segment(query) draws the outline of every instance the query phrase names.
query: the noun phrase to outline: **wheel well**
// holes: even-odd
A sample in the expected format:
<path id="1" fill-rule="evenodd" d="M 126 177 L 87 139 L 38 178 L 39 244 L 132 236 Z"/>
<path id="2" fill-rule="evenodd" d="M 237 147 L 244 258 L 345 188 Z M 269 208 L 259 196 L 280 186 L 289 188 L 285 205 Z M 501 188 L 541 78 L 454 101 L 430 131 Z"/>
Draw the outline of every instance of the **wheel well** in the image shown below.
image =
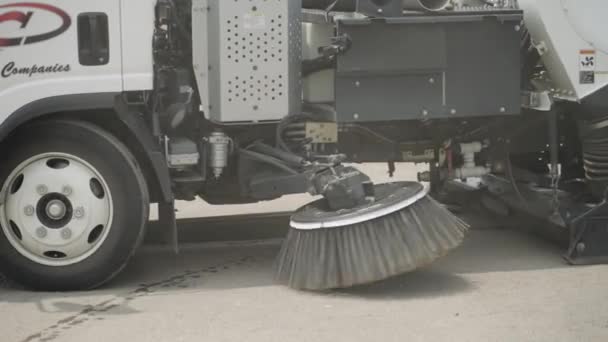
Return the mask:
<path id="1" fill-rule="evenodd" d="M 159 184 L 153 170 L 151 162 L 147 156 L 142 145 L 130 130 L 119 118 L 116 112 L 112 109 L 97 109 L 95 110 L 90 110 L 59 112 L 45 114 L 24 122 L 12 130 L 8 135 L 19 134 L 27 134 L 27 132 L 21 132 L 24 126 L 36 121 L 58 119 L 68 119 L 88 122 L 101 128 L 113 135 L 125 145 L 133 155 L 144 174 L 150 195 L 151 202 L 156 203 L 161 201 L 162 197 Z M 4 139 L 1 143 L 3 143 L 8 139 Z"/>

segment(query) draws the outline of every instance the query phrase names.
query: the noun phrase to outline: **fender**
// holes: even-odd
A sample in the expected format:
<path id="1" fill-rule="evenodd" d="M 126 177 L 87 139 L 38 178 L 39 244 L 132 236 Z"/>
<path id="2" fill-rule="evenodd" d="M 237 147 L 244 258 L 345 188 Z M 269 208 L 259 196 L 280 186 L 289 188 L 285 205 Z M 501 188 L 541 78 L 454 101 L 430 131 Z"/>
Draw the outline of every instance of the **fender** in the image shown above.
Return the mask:
<path id="1" fill-rule="evenodd" d="M 133 134 L 142 147 L 157 179 L 160 190 L 165 203 L 174 203 L 174 198 L 171 184 L 172 184 L 168 166 L 164 153 L 155 139 L 146 123 L 140 114 L 131 110 L 125 102 L 121 95 L 114 96 L 114 102 L 113 106 L 115 111 L 120 119 Z"/>
<path id="2" fill-rule="evenodd" d="M 118 93 L 93 93 L 89 94 L 73 94 L 43 98 L 29 103 L 20 108 L 9 116 L 0 126 L 0 142 L 7 138 L 10 133 L 23 124 L 36 118 L 52 113 L 82 110 L 104 109 L 113 108 L 114 98 Z"/>

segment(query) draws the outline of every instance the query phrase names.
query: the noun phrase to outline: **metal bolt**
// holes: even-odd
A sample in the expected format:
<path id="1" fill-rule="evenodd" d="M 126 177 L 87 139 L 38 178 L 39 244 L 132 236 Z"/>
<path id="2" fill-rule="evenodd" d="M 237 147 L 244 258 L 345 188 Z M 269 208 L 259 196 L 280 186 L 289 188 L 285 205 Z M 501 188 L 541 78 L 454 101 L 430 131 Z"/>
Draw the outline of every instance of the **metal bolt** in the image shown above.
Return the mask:
<path id="1" fill-rule="evenodd" d="M 35 212 L 35 208 L 33 206 L 29 205 L 24 208 L 24 212 L 26 216 L 33 216 Z"/>
<path id="2" fill-rule="evenodd" d="M 40 195 L 44 195 L 48 193 L 48 187 L 44 185 L 38 185 L 36 189 L 37 193 Z"/>
<path id="3" fill-rule="evenodd" d="M 585 253 L 584 252 L 586 248 L 586 245 L 585 244 L 581 242 L 576 245 L 576 249 L 579 254 Z"/>
<path id="4" fill-rule="evenodd" d="M 357 120 L 359 119 L 359 114 L 357 113 L 356 112 L 353 116 L 354 119 Z"/>
<path id="5" fill-rule="evenodd" d="M 66 240 L 70 239 L 72 236 L 72 231 L 68 228 L 66 228 L 61 231 L 61 237 Z"/>
<path id="6" fill-rule="evenodd" d="M 40 238 L 45 238 L 47 236 L 47 232 L 45 228 L 43 227 L 38 227 L 36 231 L 36 235 Z"/>
<path id="7" fill-rule="evenodd" d="M 62 189 L 62 193 L 67 196 L 70 196 L 71 195 L 73 191 L 71 187 L 69 186 L 64 186 Z"/>
<path id="8" fill-rule="evenodd" d="M 80 219 L 84 217 L 85 215 L 85 211 L 83 207 L 79 207 L 74 210 L 74 217 L 78 219 Z"/>

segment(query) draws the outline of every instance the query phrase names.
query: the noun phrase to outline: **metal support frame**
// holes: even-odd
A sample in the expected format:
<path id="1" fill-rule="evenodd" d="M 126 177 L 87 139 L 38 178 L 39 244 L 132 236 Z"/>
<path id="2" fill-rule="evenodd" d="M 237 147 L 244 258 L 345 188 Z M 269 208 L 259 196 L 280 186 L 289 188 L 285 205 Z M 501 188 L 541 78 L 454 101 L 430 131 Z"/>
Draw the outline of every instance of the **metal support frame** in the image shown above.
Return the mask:
<path id="1" fill-rule="evenodd" d="M 608 263 L 608 244 L 605 242 L 608 241 L 608 203 L 605 199 L 605 201 L 571 221 L 570 225 L 570 241 L 569 248 L 564 258 L 572 265 L 586 265 L 593 264 Z"/>
<path id="2" fill-rule="evenodd" d="M 484 181 L 489 192 L 512 208 L 531 216 L 545 221 L 548 226 L 536 230 L 546 237 L 550 235 L 559 237 L 560 241 L 567 239 L 568 247 L 564 257 L 571 265 L 582 265 L 608 263 L 608 208 L 608 196 L 599 204 L 593 206 L 582 203 L 575 197 L 559 188 L 559 180 L 560 176 L 558 167 L 560 160 L 559 156 L 560 148 L 558 121 L 558 113 L 554 109 L 547 114 L 547 124 L 551 162 L 551 186 L 547 185 L 541 187 L 530 185 L 522 185 L 519 189 L 520 195 L 517 197 L 510 181 L 493 175 L 484 177 Z M 556 233 L 545 234 L 554 229 Z M 533 183 L 539 184 L 539 180 Z"/>
<path id="3" fill-rule="evenodd" d="M 294 154 L 266 145 L 258 143 L 250 147 L 258 152 L 248 149 L 239 151 L 239 182 L 242 187 L 241 192 L 249 197 L 260 200 L 274 199 L 284 195 L 308 192 L 313 195 L 323 195 L 327 200 L 328 206 L 335 210 L 355 207 L 366 201 L 372 195 L 373 184 L 368 176 L 353 167 L 348 167 L 341 165 L 342 155 L 328 156 L 310 162 Z M 327 158 L 326 162 L 321 161 Z"/>

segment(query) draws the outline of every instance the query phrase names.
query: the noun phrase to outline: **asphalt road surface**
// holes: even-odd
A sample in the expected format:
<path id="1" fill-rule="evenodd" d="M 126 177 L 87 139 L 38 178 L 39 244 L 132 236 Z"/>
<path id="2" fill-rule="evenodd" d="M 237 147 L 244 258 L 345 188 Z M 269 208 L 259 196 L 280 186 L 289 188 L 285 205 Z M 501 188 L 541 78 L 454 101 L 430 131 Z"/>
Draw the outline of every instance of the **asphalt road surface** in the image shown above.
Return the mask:
<path id="1" fill-rule="evenodd" d="M 427 268 L 379 283 L 353 289 L 321 292 L 298 292 L 273 283 L 272 264 L 280 245 L 279 238 L 245 242 L 211 242 L 183 245 L 180 254 L 176 256 L 166 247 L 150 245 L 143 248 L 120 276 L 101 290 L 84 293 L 32 293 L 9 287 L 0 277 L 0 341 L 130 341 L 264 341 L 400 341 L 608 341 L 608 266 L 570 267 L 562 259 L 559 247 L 516 230 L 502 229 L 495 223 L 481 223 L 474 227 L 461 248 Z M 284 228 L 281 217 L 258 218 L 234 224 L 279 231 Z M 205 221 L 203 230 L 231 229 L 230 219 Z M 307 199 L 299 197 L 285 199 L 276 205 L 264 204 L 272 208 L 291 209 Z M 244 214 L 243 207 L 233 208 L 233 214 Z"/>

